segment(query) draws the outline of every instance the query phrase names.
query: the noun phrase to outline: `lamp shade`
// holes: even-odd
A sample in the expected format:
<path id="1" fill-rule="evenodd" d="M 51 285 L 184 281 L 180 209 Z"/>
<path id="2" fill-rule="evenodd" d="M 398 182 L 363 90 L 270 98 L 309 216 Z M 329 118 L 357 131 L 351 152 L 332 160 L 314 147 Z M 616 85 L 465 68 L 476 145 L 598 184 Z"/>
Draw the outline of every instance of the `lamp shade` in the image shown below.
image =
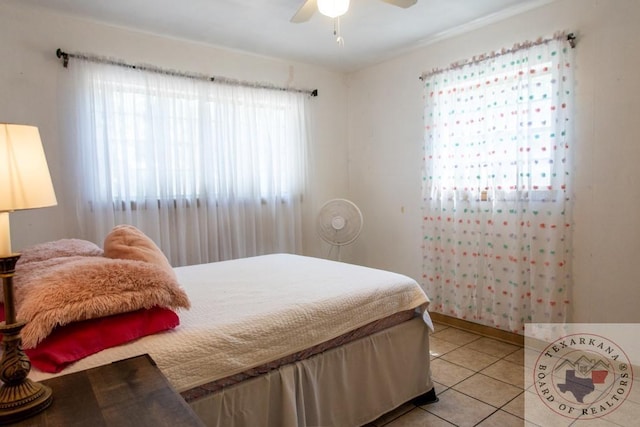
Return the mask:
<path id="1" fill-rule="evenodd" d="M 348 11 L 350 0 L 317 0 L 317 4 L 319 12 L 331 18 L 335 18 L 344 15 Z"/>
<path id="2" fill-rule="evenodd" d="M 39 132 L 37 127 L 32 126 L 9 124 L 0 124 L 0 212 L 9 212 L 17 210 L 55 206 L 57 202 Z"/>

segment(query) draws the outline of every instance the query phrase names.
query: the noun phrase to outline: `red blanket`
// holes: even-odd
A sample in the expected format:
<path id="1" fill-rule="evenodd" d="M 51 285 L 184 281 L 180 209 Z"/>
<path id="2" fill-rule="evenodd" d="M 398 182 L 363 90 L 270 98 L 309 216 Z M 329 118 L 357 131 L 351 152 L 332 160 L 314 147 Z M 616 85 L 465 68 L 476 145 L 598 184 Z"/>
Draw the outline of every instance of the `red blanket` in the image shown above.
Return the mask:
<path id="1" fill-rule="evenodd" d="M 179 316 L 170 309 L 155 307 L 110 316 L 75 322 L 57 328 L 34 348 L 24 350 L 30 359 L 33 366 L 45 372 L 55 373 L 59 372 L 71 363 L 107 348 L 117 346 L 151 334 L 174 328 L 179 325 Z M 0 304 L 0 319 L 4 321 L 4 305 Z"/>

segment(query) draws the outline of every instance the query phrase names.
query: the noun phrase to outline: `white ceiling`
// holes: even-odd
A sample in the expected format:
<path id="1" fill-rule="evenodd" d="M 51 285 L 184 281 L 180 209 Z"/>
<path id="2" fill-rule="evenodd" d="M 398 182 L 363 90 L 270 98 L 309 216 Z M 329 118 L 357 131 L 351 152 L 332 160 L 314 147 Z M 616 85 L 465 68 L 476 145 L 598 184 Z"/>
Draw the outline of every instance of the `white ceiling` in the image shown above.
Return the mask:
<path id="1" fill-rule="evenodd" d="M 15 0 L 24 5 L 32 5 L 101 22 L 157 34 L 195 41 L 252 53 L 314 64 L 341 71 L 352 71 L 381 61 L 440 39 L 502 19 L 548 3 L 554 0 L 418 0 L 417 4 L 407 9 L 396 7 L 378 0 L 351 0 L 350 10 L 340 20 L 341 32 L 345 42 L 343 47 L 338 46 L 333 35 L 334 24 L 331 19 L 316 12 L 309 22 L 297 24 L 288 22 L 305 0 Z"/>

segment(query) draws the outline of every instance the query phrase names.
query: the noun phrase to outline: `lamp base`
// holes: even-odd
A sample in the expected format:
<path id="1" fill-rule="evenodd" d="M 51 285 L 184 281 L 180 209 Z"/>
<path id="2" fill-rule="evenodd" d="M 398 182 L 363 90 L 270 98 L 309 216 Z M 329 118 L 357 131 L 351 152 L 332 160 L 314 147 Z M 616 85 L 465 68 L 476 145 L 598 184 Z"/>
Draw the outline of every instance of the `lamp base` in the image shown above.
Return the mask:
<path id="1" fill-rule="evenodd" d="M 52 392 L 50 388 L 39 383 L 27 379 L 16 386 L 4 385 L 0 388 L 0 424 L 10 424 L 32 416 L 40 412 L 49 407 L 52 401 Z"/>
<path id="2" fill-rule="evenodd" d="M 0 388 L 0 424 L 6 424 L 15 422 L 31 416 L 47 408 L 52 403 L 52 392 L 50 388 L 40 383 L 34 382 L 27 377 L 31 367 L 31 363 L 21 347 L 20 330 L 24 327 L 24 322 L 9 324 L 2 322 L 0 326 L 0 331 L 3 335 L 2 341 L 3 353 L 0 363 L 0 378 L 4 382 Z"/>

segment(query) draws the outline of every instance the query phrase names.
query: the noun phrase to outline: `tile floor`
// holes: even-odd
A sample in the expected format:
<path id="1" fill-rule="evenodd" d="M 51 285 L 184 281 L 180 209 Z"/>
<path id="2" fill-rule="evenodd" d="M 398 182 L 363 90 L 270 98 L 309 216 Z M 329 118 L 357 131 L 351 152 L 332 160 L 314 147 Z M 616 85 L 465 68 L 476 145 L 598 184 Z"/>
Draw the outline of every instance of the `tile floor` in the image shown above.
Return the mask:
<path id="1" fill-rule="evenodd" d="M 435 324 L 435 331 L 430 337 L 432 376 L 439 402 L 418 407 L 407 403 L 364 427 L 438 427 L 451 426 L 466 427 L 476 426 L 481 427 L 542 426 L 561 425 L 565 426 L 584 425 L 575 420 L 568 419 L 560 424 L 555 420 L 537 420 L 536 424 L 524 420 L 525 394 L 532 383 L 524 384 L 525 349 L 521 346 L 507 343 L 443 324 Z M 583 424 L 590 426 L 623 426 L 634 425 L 640 415 L 640 388 L 635 386 L 625 411 L 631 415 L 619 414 L 619 421 L 613 422 Z M 541 403 L 538 399 L 526 399 L 526 404 L 537 401 Z"/>

